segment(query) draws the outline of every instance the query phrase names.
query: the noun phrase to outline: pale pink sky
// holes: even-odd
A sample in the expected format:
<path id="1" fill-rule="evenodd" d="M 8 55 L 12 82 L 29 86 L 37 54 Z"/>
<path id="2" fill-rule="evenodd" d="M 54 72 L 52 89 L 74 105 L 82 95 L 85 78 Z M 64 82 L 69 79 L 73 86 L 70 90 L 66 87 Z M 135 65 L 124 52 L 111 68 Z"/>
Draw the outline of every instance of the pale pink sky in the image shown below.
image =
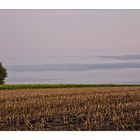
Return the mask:
<path id="1" fill-rule="evenodd" d="M 139 75 L 140 67 L 140 10 L 0 10 L 0 60 L 7 69 L 8 71 L 8 78 L 6 79 L 6 83 L 77 83 L 140 83 Z"/>
<path id="2" fill-rule="evenodd" d="M 82 57 L 89 58 L 88 60 L 84 59 L 82 61 L 87 62 L 93 61 L 91 57 L 101 55 L 113 55 L 138 54 L 140 51 L 140 10 L 0 10 L 0 60 L 7 65 L 12 64 L 20 64 L 49 63 L 76 62 L 80 62 Z M 96 60 L 96 58 L 93 59 Z"/>

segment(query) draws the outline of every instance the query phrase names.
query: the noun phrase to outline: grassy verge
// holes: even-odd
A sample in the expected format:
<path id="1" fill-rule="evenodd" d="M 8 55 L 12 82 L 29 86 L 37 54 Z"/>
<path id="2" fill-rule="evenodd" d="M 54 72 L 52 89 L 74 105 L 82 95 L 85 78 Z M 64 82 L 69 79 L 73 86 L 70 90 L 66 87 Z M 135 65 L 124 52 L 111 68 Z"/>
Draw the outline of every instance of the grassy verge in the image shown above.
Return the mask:
<path id="1" fill-rule="evenodd" d="M 140 87 L 140 85 L 129 85 L 125 84 L 127 85 L 115 84 L 17 84 L 13 85 L 0 85 L 0 90 L 13 89 L 29 89 L 44 88 L 67 88 L 82 87 Z"/>

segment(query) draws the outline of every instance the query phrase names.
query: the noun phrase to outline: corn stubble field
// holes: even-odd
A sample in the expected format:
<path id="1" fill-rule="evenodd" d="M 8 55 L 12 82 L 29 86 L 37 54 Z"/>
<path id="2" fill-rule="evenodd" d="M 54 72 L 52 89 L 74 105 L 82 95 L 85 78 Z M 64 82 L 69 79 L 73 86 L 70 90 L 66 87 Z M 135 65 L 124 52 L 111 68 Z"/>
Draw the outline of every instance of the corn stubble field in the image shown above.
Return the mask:
<path id="1" fill-rule="evenodd" d="M 95 131 L 104 130 L 140 130 L 140 87 L 82 87 L 78 88 L 67 88 L 29 89 L 4 90 L 0 90 L 0 130 L 62 130 L 97 130 Z"/>

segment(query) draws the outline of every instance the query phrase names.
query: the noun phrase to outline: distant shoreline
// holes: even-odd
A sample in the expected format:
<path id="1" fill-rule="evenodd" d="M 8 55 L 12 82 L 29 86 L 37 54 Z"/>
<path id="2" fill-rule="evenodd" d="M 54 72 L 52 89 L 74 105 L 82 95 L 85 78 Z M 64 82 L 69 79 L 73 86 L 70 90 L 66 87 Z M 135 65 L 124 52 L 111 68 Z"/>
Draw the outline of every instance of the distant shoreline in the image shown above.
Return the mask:
<path id="1" fill-rule="evenodd" d="M 140 84 L 3 84 L 5 85 L 0 85 L 0 90 L 16 89 L 33 89 L 48 88 L 73 88 L 78 87 L 76 88 L 80 87 L 78 88 L 83 87 L 140 87 Z"/>

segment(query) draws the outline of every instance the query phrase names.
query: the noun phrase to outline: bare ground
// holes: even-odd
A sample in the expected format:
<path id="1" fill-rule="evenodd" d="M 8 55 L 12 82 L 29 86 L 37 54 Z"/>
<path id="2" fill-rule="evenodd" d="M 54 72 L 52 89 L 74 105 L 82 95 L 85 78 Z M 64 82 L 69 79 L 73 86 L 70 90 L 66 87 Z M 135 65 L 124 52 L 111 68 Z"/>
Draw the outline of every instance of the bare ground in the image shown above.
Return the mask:
<path id="1" fill-rule="evenodd" d="M 46 130 L 94 130 L 98 131 L 103 130 L 140 130 L 140 87 L 88 87 L 84 88 L 65 88 L 43 89 L 27 89 L 5 90 L 0 90 L 0 130 Z"/>

